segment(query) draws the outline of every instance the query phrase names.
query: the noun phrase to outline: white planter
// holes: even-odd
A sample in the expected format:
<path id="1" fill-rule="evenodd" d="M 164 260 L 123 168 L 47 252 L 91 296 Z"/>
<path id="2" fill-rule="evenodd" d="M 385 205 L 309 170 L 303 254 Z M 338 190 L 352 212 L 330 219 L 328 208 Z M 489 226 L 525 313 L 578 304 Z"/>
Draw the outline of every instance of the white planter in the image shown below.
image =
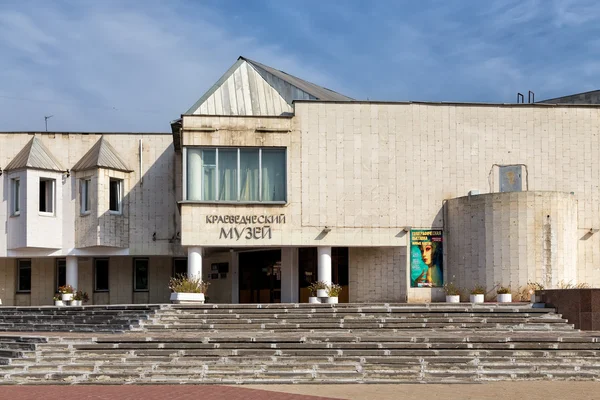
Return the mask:
<path id="1" fill-rule="evenodd" d="M 327 299 L 327 303 L 330 304 L 338 304 L 338 297 L 328 297 Z"/>
<path id="2" fill-rule="evenodd" d="M 470 297 L 470 302 L 473 303 L 484 303 L 484 294 L 471 294 Z"/>
<path id="3" fill-rule="evenodd" d="M 66 293 L 61 295 L 62 301 L 71 301 L 73 297 L 73 293 Z"/>
<path id="4" fill-rule="evenodd" d="M 82 300 L 72 300 L 71 305 L 72 306 L 82 306 Z"/>
<path id="5" fill-rule="evenodd" d="M 508 303 L 512 302 L 512 294 L 498 294 L 497 297 L 497 302 L 502 303 Z"/>
<path id="6" fill-rule="evenodd" d="M 55 300 L 54 303 L 55 306 L 64 306 L 64 302 L 61 300 Z"/>
<path id="7" fill-rule="evenodd" d="M 205 295 L 202 293 L 179 293 L 173 292 L 175 293 L 171 293 L 170 299 L 173 304 L 199 304 L 197 303 L 203 304 L 205 301 Z"/>
<path id="8" fill-rule="evenodd" d="M 309 299 L 309 303 L 320 303 L 320 301 L 318 297 L 316 297 L 310 296 Z"/>
<path id="9" fill-rule="evenodd" d="M 329 297 L 327 291 L 327 289 L 317 289 L 317 297 L 321 298 L 325 297 Z"/>
<path id="10" fill-rule="evenodd" d="M 446 295 L 446 302 L 449 303 L 460 303 L 460 296 L 458 295 Z"/>

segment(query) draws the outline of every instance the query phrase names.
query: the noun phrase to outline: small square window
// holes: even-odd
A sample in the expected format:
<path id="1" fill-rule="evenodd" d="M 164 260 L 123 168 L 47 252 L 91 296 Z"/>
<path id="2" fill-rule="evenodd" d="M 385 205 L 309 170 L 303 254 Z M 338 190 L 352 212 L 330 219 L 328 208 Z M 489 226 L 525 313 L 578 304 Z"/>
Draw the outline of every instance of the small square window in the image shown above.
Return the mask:
<path id="1" fill-rule="evenodd" d="M 11 208 L 11 215 L 16 216 L 20 215 L 20 179 L 16 178 L 15 178 L 11 180 L 11 191 L 12 195 Z"/>
<path id="2" fill-rule="evenodd" d="M 31 260 L 17 260 L 18 266 L 17 283 L 17 292 L 31 292 Z"/>
<path id="3" fill-rule="evenodd" d="M 56 262 L 56 291 L 58 291 L 58 288 L 66 285 L 66 260 L 64 259 L 58 259 Z"/>
<path id="4" fill-rule="evenodd" d="M 80 214 L 86 214 L 90 213 L 91 209 L 90 202 L 90 193 L 91 179 L 80 179 Z"/>
<path id="5" fill-rule="evenodd" d="M 39 185 L 39 213 L 46 213 L 50 214 L 54 213 L 55 187 L 55 179 L 40 178 Z"/>
<path id="6" fill-rule="evenodd" d="M 105 291 L 109 291 L 109 259 L 96 259 L 94 267 L 94 283 L 95 281 L 94 287 L 96 292 Z"/>
<path id="7" fill-rule="evenodd" d="M 123 180 L 118 179 L 110 178 L 109 185 L 109 211 L 113 213 L 120 214 L 122 213 L 122 206 L 123 184 Z"/>
<path id="8" fill-rule="evenodd" d="M 134 259 L 134 291 L 148 291 L 149 264 L 148 259 Z"/>

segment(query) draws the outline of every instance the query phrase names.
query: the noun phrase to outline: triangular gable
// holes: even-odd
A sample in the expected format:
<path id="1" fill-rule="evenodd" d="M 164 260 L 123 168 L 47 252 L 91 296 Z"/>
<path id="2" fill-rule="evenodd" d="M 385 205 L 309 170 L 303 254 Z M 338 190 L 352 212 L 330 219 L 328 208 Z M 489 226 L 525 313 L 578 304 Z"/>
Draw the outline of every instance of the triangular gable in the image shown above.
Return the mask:
<path id="1" fill-rule="evenodd" d="M 253 66 L 269 83 L 276 82 L 274 87 L 282 90 L 278 90 L 287 101 L 291 104 L 293 100 L 303 100 L 310 99 L 326 101 L 353 101 L 354 99 L 341 94 L 334 91 L 304 80 L 284 72 L 246 58 L 240 57 L 241 59 L 245 60 Z M 294 94 L 294 90 L 304 93 L 305 96 L 301 97 Z M 292 88 L 291 92 L 288 87 Z"/>
<path id="2" fill-rule="evenodd" d="M 73 171 L 81 171 L 98 168 L 104 168 L 127 172 L 131 172 L 132 171 L 106 139 L 102 136 L 82 158 L 72 168 Z"/>
<path id="3" fill-rule="evenodd" d="M 5 168 L 6 171 L 28 168 L 53 171 L 64 171 L 64 169 L 59 162 L 43 144 L 39 138 L 34 136 Z"/>
<path id="4" fill-rule="evenodd" d="M 268 83 L 245 60 L 239 59 L 199 101 L 186 112 L 186 114 L 221 115 L 254 115 L 261 116 L 272 115 L 276 116 L 293 112 L 291 105 Z"/>
<path id="5" fill-rule="evenodd" d="M 352 99 L 330 90 L 240 56 L 236 63 L 184 114 L 219 115 L 241 115 L 274 116 L 284 115 L 293 113 L 292 102 L 296 100 L 352 101 Z"/>

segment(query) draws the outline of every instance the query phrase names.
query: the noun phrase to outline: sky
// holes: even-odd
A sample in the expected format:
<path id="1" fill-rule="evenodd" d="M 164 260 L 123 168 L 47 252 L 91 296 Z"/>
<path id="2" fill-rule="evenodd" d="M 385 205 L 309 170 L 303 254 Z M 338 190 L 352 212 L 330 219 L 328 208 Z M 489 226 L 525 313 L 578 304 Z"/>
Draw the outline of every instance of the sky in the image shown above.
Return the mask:
<path id="1" fill-rule="evenodd" d="M 293 1 L 271 0 L 119 0 L 0 0 L 0 131 L 44 131 L 44 117 L 49 115 L 48 131 L 125 132 L 170 132 L 169 122 L 178 118 L 217 81 L 241 55 L 360 100 L 402 101 L 515 102 L 517 92 L 535 91 L 536 100 L 600 89 L 600 3 L 596 0 L 418 0 L 311 0 Z"/>

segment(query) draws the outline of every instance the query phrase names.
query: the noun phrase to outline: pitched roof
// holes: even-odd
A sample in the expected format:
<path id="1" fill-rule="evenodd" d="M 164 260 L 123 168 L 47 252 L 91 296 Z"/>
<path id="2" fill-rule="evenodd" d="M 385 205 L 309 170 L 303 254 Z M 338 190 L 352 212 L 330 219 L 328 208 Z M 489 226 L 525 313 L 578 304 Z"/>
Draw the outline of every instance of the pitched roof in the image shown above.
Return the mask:
<path id="1" fill-rule="evenodd" d="M 353 99 L 334 91 L 307 81 L 289 74 L 241 56 L 239 58 L 248 62 L 260 72 L 262 70 L 298 88 L 316 98 L 316 100 L 327 101 L 352 101 Z"/>
<path id="2" fill-rule="evenodd" d="M 65 170 L 60 163 L 44 145 L 38 137 L 34 136 L 15 157 L 7 166 L 4 170 L 14 170 L 26 168 L 55 171 L 63 171 Z"/>
<path id="3" fill-rule="evenodd" d="M 289 115 L 293 113 L 292 102 L 296 100 L 347 101 L 354 100 L 346 96 L 254 61 L 240 56 L 235 64 L 230 67 L 225 73 L 185 114 L 220 115 Z"/>
<path id="4" fill-rule="evenodd" d="M 117 152 L 103 136 L 102 136 L 83 157 L 72 168 L 73 171 L 80 171 L 98 168 L 105 168 L 128 172 L 132 171 L 118 154 Z"/>

